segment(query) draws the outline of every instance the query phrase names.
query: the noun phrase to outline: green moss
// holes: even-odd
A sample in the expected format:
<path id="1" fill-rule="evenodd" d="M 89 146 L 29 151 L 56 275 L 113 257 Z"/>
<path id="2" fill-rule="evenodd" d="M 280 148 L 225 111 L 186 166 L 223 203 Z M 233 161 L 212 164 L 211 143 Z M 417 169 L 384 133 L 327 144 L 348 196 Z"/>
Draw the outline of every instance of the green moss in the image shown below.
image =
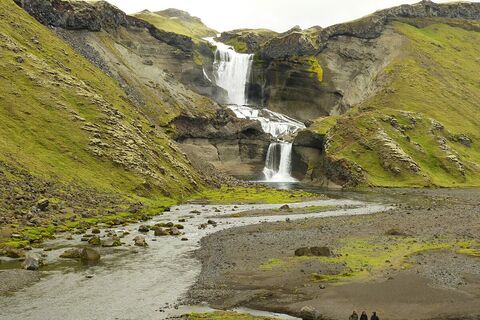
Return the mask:
<path id="1" fill-rule="evenodd" d="M 322 198 L 320 195 L 301 191 L 283 190 L 277 190 L 264 187 L 249 188 L 241 187 L 224 187 L 217 189 L 206 189 L 190 198 L 193 200 L 204 200 L 212 203 L 225 204 L 263 203 L 273 204 L 290 203 Z"/>
<path id="2" fill-rule="evenodd" d="M 304 262 L 315 260 L 319 261 L 323 263 L 341 266 L 341 271 L 337 274 L 326 274 L 314 273 L 309 276 L 312 281 L 326 281 L 339 282 L 369 277 L 380 271 L 390 269 L 403 269 L 411 267 L 410 258 L 418 253 L 439 250 L 450 250 L 462 252 L 469 254 L 471 249 L 467 249 L 472 245 L 472 241 L 428 241 L 409 237 L 401 238 L 390 238 L 386 240 L 372 237 L 373 238 L 347 238 L 342 240 L 340 245 L 333 256 L 329 257 L 314 257 L 310 256 L 298 257 L 290 257 L 282 259 L 273 258 L 260 265 L 260 269 L 265 271 L 278 270 L 287 270 Z"/>
<path id="3" fill-rule="evenodd" d="M 215 36 L 218 32 L 205 26 L 201 21 L 192 19 L 183 19 L 175 17 L 171 17 L 161 12 L 142 12 L 134 15 L 138 18 L 144 20 L 152 24 L 158 29 L 183 35 L 190 37 L 197 41 L 205 37 L 211 36 Z"/>
<path id="4" fill-rule="evenodd" d="M 235 50 L 235 51 L 240 53 L 244 53 L 248 52 L 248 48 L 246 43 L 237 37 L 233 37 L 226 41 L 225 40 L 225 44 L 232 46 Z"/>
<path id="5" fill-rule="evenodd" d="M 234 320 L 232 319 L 239 320 L 272 320 L 275 318 L 260 317 L 244 314 L 234 312 L 230 312 L 216 311 L 218 312 L 204 313 L 194 313 L 187 315 L 187 320 L 198 320 L 202 319 L 215 320 Z"/>

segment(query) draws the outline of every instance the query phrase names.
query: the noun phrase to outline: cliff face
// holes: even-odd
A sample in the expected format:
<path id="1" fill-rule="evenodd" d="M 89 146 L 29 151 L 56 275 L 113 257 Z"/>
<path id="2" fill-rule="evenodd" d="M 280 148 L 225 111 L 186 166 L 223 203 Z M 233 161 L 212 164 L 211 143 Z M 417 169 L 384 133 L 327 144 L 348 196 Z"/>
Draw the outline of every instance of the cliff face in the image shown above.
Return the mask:
<path id="1" fill-rule="evenodd" d="M 380 11 L 358 20 L 325 28 L 313 28 L 306 30 L 295 28 L 283 34 L 270 34 L 268 39 L 257 37 L 256 41 L 261 43 L 254 46 L 244 43 L 243 47 L 256 54 L 256 60 L 250 83 L 249 95 L 252 103 L 261 104 L 273 110 L 285 113 L 296 118 L 306 120 L 316 117 L 342 113 L 371 95 L 377 86 L 375 77 L 400 51 L 402 40 L 392 29 L 392 21 L 408 20 L 411 25 L 417 23 L 424 24 L 434 23 L 432 19 L 445 19 L 452 23 L 457 19 L 474 22 L 480 18 L 480 4 L 475 3 L 436 4 L 429 1 L 424 1 L 414 5 L 405 5 Z M 231 43 L 237 43 L 237 47 L 241 47 L 242 37 L 238 32 L 236 37 L 230 34 L 229 39 L 236 39 Z M 322 68 L 323 78 L 316 77 L 318 68 Z M 319 67 L 313 67 L 317 61 Z"/>
<path id="2" fill-rule="evenodd" d="M 208 72 L 213 63 L 213 51 L 205 42 L 185 36 L 160 30 L 155 26 L 138 18 L 128 16 L 116 8 L 105 2 L 90 3 L 75 1 L 23 0 L 20 4 L 41 22 L 54 27 L 54 31 L 85 57 L 119 82 L 131 101 L 146 115 L 153 125 L 160 127 L 172 138 L 182 143 L 182 147 L 193 157 L 215 158 L 217 167 L 227 172 L 243 163 L 253 164 L 255 168 L 263 164 L 263 158 L 269 139 L 250 121 L 236 119 L 234 114 L 225 110 L 206 96 L 222 96 L 223 90 L 215 86 L 205 78 L 203 68 Z M 181 12 L 171 10 L 158 14 L 178 16 Z M 206 146 L 203 150 L 187 147 L 194 143 Z M 187 23 L 200 23 L 191 16 L 187 16 Z M 219 157 L 216 145 L 227 145 L 222 150 Z M 259 148 L 258 153 L 250 151 Z M 249 175 L 254 173 L 249 172 L 241 175 Z"/>

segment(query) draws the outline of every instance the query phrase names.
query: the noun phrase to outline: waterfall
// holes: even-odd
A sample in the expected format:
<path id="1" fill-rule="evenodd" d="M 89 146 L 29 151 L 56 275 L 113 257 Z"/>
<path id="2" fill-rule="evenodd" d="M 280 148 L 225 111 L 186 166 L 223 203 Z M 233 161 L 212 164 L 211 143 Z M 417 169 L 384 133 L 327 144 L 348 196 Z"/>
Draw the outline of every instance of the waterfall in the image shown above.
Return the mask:
<path id="1" fill-rule="evenodd" d="M 291 159 L 292 143 L 284 142 L 272 142 L 268 148 L 267 157 L 265 162 L 265 166 L 263 170 L 265 177 L 266 181 L 271 182 L 293 182 L 297 181 L 291 176 Z"/>
<path id="2" fill-rule="evenodd" d="M 258 109 L 247 106 L 247 97 L 246 93 L 248 79 L 250 75 L 253 58 L 253 54 L 247 54 L 237 53 L 232 47 L 216 41 L 212 38 L 204 38 L 216 47 L 215 57 L 213 66 L 216 85 L 226 90 L 228 94 L 229 107 L 235 114 L 238 118 L 258 120 L 260 123 L 264 132 L 271 134 L 277 141 L 271 143 L 268 149 L 264 169 L 265 181 L 270 182 L 293 182 L 297 181 L 291 175 L 291 164 L 292 142 L 281 141 L 286 135 L 290 135 L 301 129 L 305 128 L 304 124 L 285 115 L 263 108 Z"/>
<path id="3" fill-rule="evenodd" d="M 215 59 L 214 57 L 215 82 L 216 84 L 227 91 L 229 103 L 235 105 L 243 105 L 247 104 L 246 91 L 246 87 L 252 64 L 253 54 L 246 54 L 238 53 L 230 46 L 216 41 L 212 38 L 206 38 L 207 41 L 216 46 Z"/>

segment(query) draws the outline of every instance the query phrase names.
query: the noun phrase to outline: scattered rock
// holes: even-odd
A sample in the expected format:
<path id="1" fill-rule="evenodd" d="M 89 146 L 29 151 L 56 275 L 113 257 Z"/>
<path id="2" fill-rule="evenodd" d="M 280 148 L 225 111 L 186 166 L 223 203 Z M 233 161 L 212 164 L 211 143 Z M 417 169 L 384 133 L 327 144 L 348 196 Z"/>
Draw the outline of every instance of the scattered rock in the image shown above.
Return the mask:
<path id="1" fill-rule="evenodd" d="M 137 236 L 133 239 L 134 241 L 135 246 L 139 246 L 144 247 L 149 245 L 147 244 L 144 236 L 139 236 L 141 235 Z"/>
<path id="2" fill-rule="evenodd" d="M 145 225 L 141 225 L 138 230 L 140 232 L 146 233 L 150 231 L 150 230 L 149 226 Z"/>
<path id="3" fill-rule="evenodd" d="M 23 269 L 27 270 L 34 271 L 38 270 L 41 264 L 41 259 L 39 255 L 35 254 L 29 254 L 23 262 L 22 265 Z"/>
<path id="4" fill-rule="evenodd" d="M 92 245 L 97 246 L 101 245 L 101 240 L 99 236 L 92 236 L 88 241 L 88 243 Z"/>
<path id="5" fill-rule="evenodd" d="M 92 229 L 91 233 L 94 234 L 100 234 L 101 233 L 100 229 L 96 228 Z"/>
<path id="6" fill-rule="evenodd" d="M 60 258 L 69 259 L 80 259 L 82 253 L 80 249 L 76 248 L 72 248 L 65 251 L 60 255 Z"/>
<path id="7" fill-rule="evenodd" d="M 107 239 L 103 241 L 102 242 L 102 247 L 115 247 L 120 246 L 122 245 L 121 241 L 117 238 L 109 238 L 111 239 Z"/>
<path id="8" fill-rule="evenodd" d="M 163 228 L 159 227 L 155 229 L 154 230 L 154 235 L 157 236 L 165 236 L 169 235 L 168 231 Z"/>
<path id="9" fill-rule="evenodd" d="M 320 315 L 318 311 L 312 307 L 308 306 L 304 306 L 306 307 L 302 307 L 300 311 L 300 316 L 302 319 L 303 320 L 316 320 L 320 318 Z"/>
<path id="10" fill-rule="evenodd" d="M 81 261 L 86 264 L 91 265 L 97 264 L 101 257 L 99 252 L 96 250 L 95 249 L 86 247 L 86 248 L 83 249 L 80 256 Z"/>
<path id="11" fill-rule="evenodd" d="M 295 256 L 319 256 L 328 257 L 332 255 L 332 254 L 331 250 L 327 247 L 302 247 L 295 250 Z"/>
<path id="12" fill-rule="evenodd" d="M 216 222 L 212 220 L 208 220 L 207 223 L 208 224 L 213 226 L 217 226 L 217 222 Z"/>
<path id="13" fill-rule="evenodd" d="M 311 255 L 311 253 L 310 248 L 306 247 L 303 247 L 296 249 L 294 253 L 296 257 L 297 256 L 306 256 Z"/>
<path id="14" fill-rule="evenodd" d="M 311 253 L 313 256 L 317 256 L 330 257 L 332 254 L 331 250 L 327 247 L 311 247 L 310 249 Z"/>
<path id="15" fill-rule="evenodd" d="M 170 235 L 175 236 L 177 236 L 181 234 L 181 233 L 178 228 L 174 227 L 170 228 L 169 231 Z"/>
<path id="16" fill-rule="evenodd" d="M 21 258 L 25 256 L 25 253 L 21 250 L 13 248 L 8 248 L 8 246 L 5 250 L 5 256 L 12 258 Z"/>
<path id="17" fill-rule="evenodd" d="M 46 211 L 49 205 L 50 204 L 48 199 L 42 199 L 37 202 L 36 207 L 41 211 Z"/>
<path id="18" fill-rule="evenodd" d="M 389 229 L 385 234 L 389 236 L 406 236 L 406 233 L 400 231 L 396 229 Z"/>

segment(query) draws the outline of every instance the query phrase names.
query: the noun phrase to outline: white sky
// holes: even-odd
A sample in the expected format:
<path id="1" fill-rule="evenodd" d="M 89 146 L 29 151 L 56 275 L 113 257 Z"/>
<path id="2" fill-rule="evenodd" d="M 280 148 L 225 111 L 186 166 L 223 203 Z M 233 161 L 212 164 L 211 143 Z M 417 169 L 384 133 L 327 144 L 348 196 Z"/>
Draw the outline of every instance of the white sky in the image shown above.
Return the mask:
<path id="1" fill-rule="evenodd" d="M 134 13 L 146 9 L 154 12 L 168 8 L 175 8 L 187 11 L 191 14 L 201 18 L 205 24 L 219 31 L 223 31 L 241 28 L 266 28 L 281 32 L 285 31 L 296 25 L 306 28 L 316 25 L 324 27 L 334 24 L 355 19 L 371 13 L 377 10 L 407 3 L 415 3 L 420 0 L 399 0 L 237 0 L 233 1 L 229 0 L 106 0 L 128 13 Z M 451 0 L 437 0 L 434 2 L 451 2 Z M 480 0 L 472 0 L 479 3 Z"/>

